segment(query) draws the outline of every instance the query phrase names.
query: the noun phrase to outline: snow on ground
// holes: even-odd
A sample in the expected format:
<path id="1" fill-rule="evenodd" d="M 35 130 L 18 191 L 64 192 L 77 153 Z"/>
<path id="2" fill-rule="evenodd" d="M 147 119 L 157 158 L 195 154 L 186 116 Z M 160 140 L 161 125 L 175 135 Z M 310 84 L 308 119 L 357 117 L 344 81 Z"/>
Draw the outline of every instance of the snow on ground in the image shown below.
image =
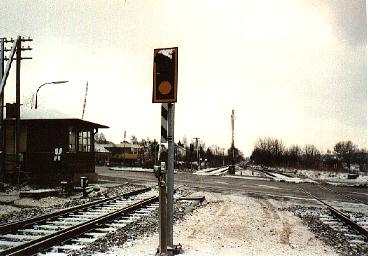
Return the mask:
<path id="1" fill-rule="evenodd" d="M 317 170 L 303 170 L 288 168 L 269 168 L 264 171 L 257 171 L 258 166 L 250 166 L 250 168 L 244 169 L 237 169 L 235 175 L 227 175 L 227 177 L 237 177 L 242 176 L 255 177 L 257 176 L 270 178 L 276 181 L 282 181 L 296 183 L 300 183 L 304 182 L 311 183 L 321 183 L 319 182 L 327 183 L 333 185 L 362 186 L 368 186 L 368 173 L 359 172 L 359 176 L 355 179 L 348 179 L 348 174 L 350 173 L 344 172 L 323 171 Z"/>
<path id="2" fill-rule="evenodd" d="M 321 181 L 334 185 L 368 185 L 368 173 L 362 173 L 364 172 L 359 173 L 359 176 L 355 179 L 348 179 L 348 173 L 344 172 L 332 172 L 313 170 L 295 170 L 297 176 L 306 177 L 312 179 L 316 181 Z"/>
<path id="3" fill-rule="evenodd" d="M 311 233 L 298 217 L 287 211 L 279 211 L 278 207 L 287 207 L 290 203 L 264 199 L 256 199 L 244 196 L 230 195 L 223 195 L 211 193 L 204 193 L 208 204 L 185 217 L 183 221 L 174 226 L 174 243 L 182 243 L 184 251 L 183 255 L 193 256 L 212 255 L 331 255 L 337 255 L 332 248 L 324 244 Z M 126 244 L 121 248 L 112 248 L 110 252 L 98 255 L 154 255 L 159 244 L 158 233 L 150 236 L 137 239 Z"/>
<path id="4" fill-rule="evenodd" d="M 307 178 L 290 177 L 277 173 L 271 173 L 274 175 L 273 179 L 277 181 L 282 181 L 296 183 L 306 183 L 304 182 L 313 183 L 317 183 L 314 180 Z"/>
<path id="5" fill-rule="evenodd" d="M 223 174 L 227 172 L 228 168 L 229 167 L 224 167 L 220 168 L 208 168 L 199 170 L 194 173 L 194 174 L 201 175 L 213 175 L 218 176 Z"/>
<path id="6" fill-rule="evenodd" d="M 9 205 L 1 205 L 0 210 L 0 220 L 2 216 L 8 214 L 16 212 L 20 212 L 21 210 L 22 209 Z"/>
<path id="7" fill-rule="evenodd" d="M 40 199 L 36 199 L 28 197 L 22 197 L 24 198 L 19 197 L 20 192 L 15 190 L 5 192 L 0 192 L 0 217 L 8 214 L 20 212 L 24 208 L 35 208 L 33 207 L 44 208 L 55 207 L 64 205 L 73 201 L 81 201 L 81 193 L 76 194 L 68 197 L 57 197 L 53 196 L 45 197 Z M 100 189 L 99 194 L 106 192 L 109 187 L 116 187 L 121 185 L 119 184 L 113 184 L 106 183 L 108 184 L 103 184 L 99 185 Z M 46 189 L 40 189 L 36 191 L 49 191 Z M 97 193 L 93 192 L 89 195 L 92 197 Z M 25 188 L 22 190 L 30 190 L 29 188 Z"/>
<path id="8" fill-rule="evenodd" d="M 261 177 L 266 177 L 266 175 L 264 173 L 257 171 L 253 169 L 248 169 L 238 168 L 238 166 L 236 166 L 236 168 L 235 175 L 238 176 L 244 176 Z"/>
<path id="9" fill-rule="evenodd" d="M 49 197 L 44 197 L 46 198 L 42 198 L 39 200 L 31 198 L 21 198 L 17 200 L 14 201 L 14 205 L 16 206 L 23 207 L 40 207 L 45 208 L 64 204 L 71 201 L 71 198 L 50 197 Z"/>
<path id="10" fill-rule="evenodd" d="M 144 172 L 153 172 L 153 169 L 150 169 L 138 167 L 113 167 L 109 168 L 109 170 L 120 171 L 127 171 Z"/>
<path id="11" fill-rule="evenodd" d="M 262 180 L 272 180 L 272 178 L 261 172 L 257 171 L 253 169 L 245 169 L 238 167 L 240 166 L 235 166 L 236 170 L 235 171 L 235 175 L 232 175 L 226 174 L 225 177 L 243 179 Z"/>
<path id="12" fill-rule="evenodd" d="M 204 169 L 203 169 L 193 172 L 194 174 L 201 175 L 205 175 L 210 172 L 211 172 L 216 169 L 218 168 L 206 168 Z"/>

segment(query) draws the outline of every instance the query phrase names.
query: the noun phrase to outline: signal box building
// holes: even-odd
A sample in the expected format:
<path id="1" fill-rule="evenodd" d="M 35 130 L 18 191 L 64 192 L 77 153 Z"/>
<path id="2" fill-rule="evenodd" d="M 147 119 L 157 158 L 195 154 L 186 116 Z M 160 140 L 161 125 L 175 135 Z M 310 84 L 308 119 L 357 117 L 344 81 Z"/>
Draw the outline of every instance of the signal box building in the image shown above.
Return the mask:
<path id="1" fill-rule="evenodd" d="M 57 183 L 63 180 L 78 182 L 81 176 L 87 176 L 91 182 L 98 180 L 95 171 L 95 160 L 94 137 L 99 128 L 108 128 L 107 126 L 75 118 L 54 110 L 36 109 L 21 110 L 20 118 L 19 155 L 19 169 L 17 166 L 15 157 L 16 147 L 15 140 L 16 135 L 15 126 L 16 120 L 11 107 L 7 107 L 7 116 L 4 122 L 5 127 L 4 132 L 4 175 L 5 181 L 15 182 L 19 175 L 21 180 L 30 180 L 36 183 L 44 184 Z"/>

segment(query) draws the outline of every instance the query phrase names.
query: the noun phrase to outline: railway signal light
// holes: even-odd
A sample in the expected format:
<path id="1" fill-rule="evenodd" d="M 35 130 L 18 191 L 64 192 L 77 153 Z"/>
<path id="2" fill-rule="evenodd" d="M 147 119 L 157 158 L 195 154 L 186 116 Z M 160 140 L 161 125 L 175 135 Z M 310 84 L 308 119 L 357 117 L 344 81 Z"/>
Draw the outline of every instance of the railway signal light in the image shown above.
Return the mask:
<path id="1" fill-rule="evenodd" d="M 172 103 L 177 102 L 177 85 L 178 63 L 178 47 L 170 48 L 155 49 L 154 52 L 153 80 L 153 94 L 152 103 Z"/>

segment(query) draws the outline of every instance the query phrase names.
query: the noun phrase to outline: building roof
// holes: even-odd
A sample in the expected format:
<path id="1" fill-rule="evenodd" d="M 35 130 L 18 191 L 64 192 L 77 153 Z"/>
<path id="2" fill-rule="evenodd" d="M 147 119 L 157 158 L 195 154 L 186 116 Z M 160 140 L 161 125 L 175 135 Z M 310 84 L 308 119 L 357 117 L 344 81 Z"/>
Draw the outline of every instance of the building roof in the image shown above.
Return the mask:
<path id="1" fill-rule="evenodd" d="M 36 120 L 73 120 L 77 121 L 93 126 L 97 128 L 110 128 L 107 126 L 103 125 L 78 118 L 70 115 L 65 114 L 59 111 L 52 109 L 31 109 L 21 108 L 20 119 L 21 120 L 27 121 Z"/>
<path id="2" fill-rule="evenodd" d="M 129 143 L 125 141 L 124 142 L 117 144 L 112 144 L 114 143 L 108 144 L 99 144 L 105 148 L 135 148 L 139 149 L 144 147 L 139 145 Z"/>
<path id="3" fill-rule="evenodd" d="M 103 144 L 99 144 L 95 143 L 95 152 L 104 153 L 108 153 L 111 151 L 109 151 L 105 148 Z"/>
<path id="4" fill-rule="evenodd" d="M 22 120 L 27 120 L 54 119 L 79 119 L 77 118 L 63 113 L 56 110 L 50 109 L 21 109 L 20 118 Z"/>

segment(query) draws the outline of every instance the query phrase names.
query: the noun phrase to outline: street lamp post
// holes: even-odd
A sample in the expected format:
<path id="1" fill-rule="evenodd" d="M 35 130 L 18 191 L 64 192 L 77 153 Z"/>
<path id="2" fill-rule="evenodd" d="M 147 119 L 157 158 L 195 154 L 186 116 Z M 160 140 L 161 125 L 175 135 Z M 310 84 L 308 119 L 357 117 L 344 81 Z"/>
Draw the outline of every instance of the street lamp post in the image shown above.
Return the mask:
<path id="1" fill-rule="evenodd" d="M 43 84 L 39 86 L 36 92 L 35 107 L 35 109 L 37 109 L 38 103 L 38 93 L 41 87 L 45 86 L 43 85 L 52 84 L 60 84 L 69 82 L 67 81 L 54 81 L 52 82 L 48 82 Z"/>

